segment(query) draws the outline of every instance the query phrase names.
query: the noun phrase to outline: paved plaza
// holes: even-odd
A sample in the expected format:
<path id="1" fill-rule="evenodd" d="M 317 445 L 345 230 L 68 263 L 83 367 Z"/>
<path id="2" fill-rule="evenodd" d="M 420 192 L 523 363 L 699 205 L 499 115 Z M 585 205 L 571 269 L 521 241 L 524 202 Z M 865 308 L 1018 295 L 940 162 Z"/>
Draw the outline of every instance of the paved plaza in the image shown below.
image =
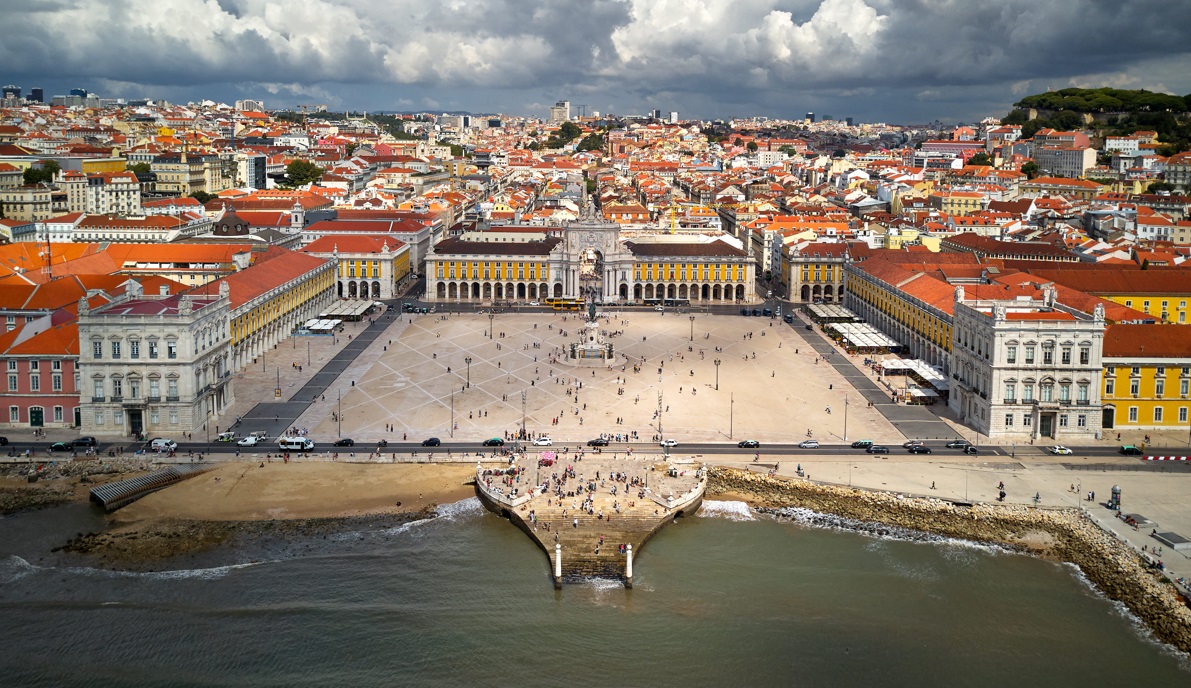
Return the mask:
<path id="1" fill-rule="evenodd" d="M 681 442 L 756 439 L 772 442 L 798 441 L 810 435 L 824 442 L 842 442 L 845 421 L 853 427 L 848 436 L 893 441 L 903 437 L 787 324 L 766 318 L 696 315 L 666 312 L 610 313 L 600 321 L 616 349 L 617 365 L 594 368 L 574 365 L 562 359 L 566 345 L 575 342 L 583 321 L 574 313 L 501 314 L 495 317 L 491 334 L 486 314 L 440 314 L 396 319 L 337 383 L 296 422 L 320 442 L 338 437 L 340 423 L 333 418 L 342 391 L 342 434 L 360 441 L 440 439 L 475 441 L 518 431 L 523 417 L 529 434 L 550 436 L 557 442 L 578 444 L 601 434 L 634 433 L 643 442 L 660 433 Z"/>

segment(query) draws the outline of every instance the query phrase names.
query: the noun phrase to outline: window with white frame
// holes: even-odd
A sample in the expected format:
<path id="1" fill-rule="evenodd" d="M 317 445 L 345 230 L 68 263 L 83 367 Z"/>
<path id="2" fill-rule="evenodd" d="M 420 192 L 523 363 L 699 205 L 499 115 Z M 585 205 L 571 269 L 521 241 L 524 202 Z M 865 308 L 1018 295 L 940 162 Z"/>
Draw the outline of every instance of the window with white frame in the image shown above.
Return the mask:
<path id="1" fill-rule="evenodd" d="M 1077 426 L 1082 428 L 1087 427 L 1087 418 L 1086 414 L 1077 414 Z"/>
<path id="2" fill-rule="evenodd" d="M 1005 427 L 1014 427 L 1014 413 L 1008 413 L 1005 417 Z"/>
<path id="3" fill-rule="evenodd" d="M 54 406 L 53 409 L 53 421 L 59 423 L 63 422 L 64 418 L 64 408 L 61 406 Z"/>
<path id="4" fill-rule="evenodd" d="M 121 358 L 122 349 L 120 341 L 112 341 L 111 344 L 112 359 L 117 359 Z"/>
<path id="5" fill-rule="evenodd" d="M 105 412 L 100 410 L 95 412 L 94 424 L 97 426 L 103 426 L 105 422 Z"/>
<path id="6" fill-rule="evenodd" d="M 152 409 L 149 414 L 150 424 L 155 426 L 160 424 L 160 412 L 156 409 Z"/>
<path id="7" fill-rule="evenodd" d="M 1188 422 L 1188 407 L 1180 407 L 1178 411 L 1178 421 L 1180 424 Z"/>
<path id="8" fill-rule="evenodd" d="M 19 383 L 17 375 L 8 375 L 8 391 L 13 392 L 17 391 Z"/>
<path id="9" fill-rule="evenodd" d="M 1138 407 L 1128 407 L 1128 420 L 1132 423 L 1136 423 L 1138 419 Z"/>
<path id="10" fill-rule="evenodd" d="M 177 425 L 179 421 L 178 420 L 178 412 L 175 410 L 171 410 L 169 413 L 169 423 L 172 425 Z"/>
<path id="11" fill-rule="evenodd" d="M 15 423 L 20 423 L 20 408 L 17 406 L 10 406 L 9 409 L 10 422 Z"/>
<path id="12" fill-rule="evenodd" d="M 1065 428 L 1069 426 L 1069 420 L 1067 414 L 1059 414 L 1059 427 Z"/>
<path id="13" fill-rule="evenodd" d="M 103 343 L 99 341 L 92 342 L 93 346 L 93 359 L 102 359 L 103 353 Z"/>
<path id="14" fill-rule="evenodd" d="M 35 392 L 40 391 L 40 375 L 29 375 L 30 391 Z"/>
<path id="15" fill-rule="evenodd" d="M 51 378 L 52 391 L 58 392 L 62 391 L 62 374 L 53 374 Z"/>
<path id="16" fill-rule="evenodd" d="M 1163 407 L 1159 406 L 1154 408 L 1153 413 L 1153 419 L 1155 423 L 1160 423 L 1163 421 L 1164 411 Z"/>

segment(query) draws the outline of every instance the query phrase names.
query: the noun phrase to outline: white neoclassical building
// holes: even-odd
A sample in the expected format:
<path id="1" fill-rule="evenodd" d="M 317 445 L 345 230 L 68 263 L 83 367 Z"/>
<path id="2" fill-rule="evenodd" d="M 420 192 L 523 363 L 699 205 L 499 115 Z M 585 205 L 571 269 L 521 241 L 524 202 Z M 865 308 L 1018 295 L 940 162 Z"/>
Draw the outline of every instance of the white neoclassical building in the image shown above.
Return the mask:
<path id="1" fill-rule="evenodd" d="M 993 438 L 1027 440 L 1049 438 L 1062 442 L 1082 440 L 1101 431 L 1102 413 L 1100 386 L 1105 319 L 1104 306 L 1098 303 L 1090 314 L 1058 302 L 1054 286 L 1044 286 L 1041 299 L 1027 297 L 999 300 L 965 300 L 963 286 L 956 288 L 950 370 L 952 379 L 949 404 L 964 423 Z"/>
<path id="2" fill-rule="evenodd" d="M 229 329 L 230 301 L 228 285 L 222 282 L 216 294 L 144 294 L 138 282 L 129 281 L 126 292 L 111 302 L 91 310 L 87 297 L 80 300 L 78 314 L 81 432 L 88 435 L 134 437 L 139 433 L 177 439 L 183 434 L 201 431 L 206 423 L 214 421 L 234 402 Z"/>

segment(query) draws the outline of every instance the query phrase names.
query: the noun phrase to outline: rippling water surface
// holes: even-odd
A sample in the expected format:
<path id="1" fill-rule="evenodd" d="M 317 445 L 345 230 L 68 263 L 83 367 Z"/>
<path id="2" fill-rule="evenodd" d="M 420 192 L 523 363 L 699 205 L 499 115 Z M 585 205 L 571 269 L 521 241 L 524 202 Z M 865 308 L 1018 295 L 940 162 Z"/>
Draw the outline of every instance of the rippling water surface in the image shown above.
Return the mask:
<path id="1" fill-rule="evenodd" d="M 551 589 L 545 556 L 510 524 L 483 512 L 474 498 L 448 507 L 441 518 L 404 526 L 242 548 L 195 568 L 140 574 L 114 573 L 53 563 L 38 556 L 75 533 L 97 528 L 96 514 L 77 506 L 0 519 L 0 677 L 10 686 L 156 686 L 637 685 L 818 686 L 1191 685 L 1186 662 L 1145 636 L 1121 610 L 1089 589 L 1071 568 L 960 542 L 914 543 L 819 529 L 755 515 L 740 503 L 708 502 L 704 515 L 684 520 L 652 539 L 635 561 L 636 587 L 629 592 L 610 580 Z"/>

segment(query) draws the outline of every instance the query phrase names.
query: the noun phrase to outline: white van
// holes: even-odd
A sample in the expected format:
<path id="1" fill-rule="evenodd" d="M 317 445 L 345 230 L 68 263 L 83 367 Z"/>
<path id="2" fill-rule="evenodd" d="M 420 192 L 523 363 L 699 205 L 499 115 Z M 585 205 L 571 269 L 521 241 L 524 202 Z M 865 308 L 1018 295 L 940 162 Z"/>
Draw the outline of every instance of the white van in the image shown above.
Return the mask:
<path id="1" fill-rule="evenodd" d="M 177 443 L 171 439 L 159 438 L 153 438 L 150 443 L 150 448 L 156 452 L 173 451 L 177 449 Z"/>
<path id="2" fill-rule="evenodd" d="M 281 450 L 286 451 L 307 451 L 311 450 L 315 447 L 315 443 L 311 440 L 307 438 L 295 437 L 289 437 L 285 438 L 281 438 L 278 443 Z"/>

